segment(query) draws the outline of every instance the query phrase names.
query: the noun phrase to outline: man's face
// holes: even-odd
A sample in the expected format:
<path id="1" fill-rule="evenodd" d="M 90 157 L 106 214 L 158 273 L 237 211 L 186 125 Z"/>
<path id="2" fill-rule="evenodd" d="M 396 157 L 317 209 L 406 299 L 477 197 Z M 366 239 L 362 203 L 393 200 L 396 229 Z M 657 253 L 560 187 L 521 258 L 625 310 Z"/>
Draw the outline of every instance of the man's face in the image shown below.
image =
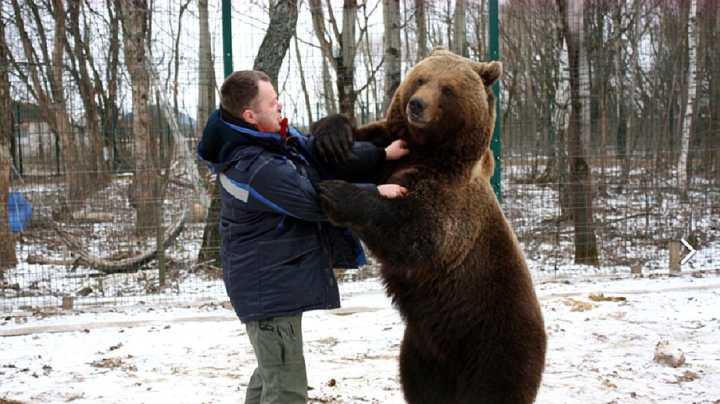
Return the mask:
<path id="1" fill-rule="evenodd" d="M 255 99 L 250 108 L 243 111 L 243 117 L 247 122 L 255 125 L 260 131 L 271 132 L 276 132 L 280 131 L 280 125 L 282 106 L 278 100 L 277 95 L 271 83 L 262 80 L 258 82 L 258 94 Z"/>

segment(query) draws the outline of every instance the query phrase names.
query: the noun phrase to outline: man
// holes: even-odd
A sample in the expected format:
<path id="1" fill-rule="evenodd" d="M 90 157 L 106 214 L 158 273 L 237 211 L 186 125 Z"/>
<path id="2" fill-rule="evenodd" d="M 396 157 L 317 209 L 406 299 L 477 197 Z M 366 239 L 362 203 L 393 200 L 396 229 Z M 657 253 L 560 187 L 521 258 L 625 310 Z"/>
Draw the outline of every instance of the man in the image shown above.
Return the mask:
<path id="1" fill-rule="evenodd" d="M 353 143 L 351 161 L 333 166 L 320 163 L 313 152 L 314 139 L 281 125 L 282 106 L 267 75 L 258 71 L 238 71 L 229 76 L 221 87 L 221 108 L 210 116 L 198 148 L 198 155 L 209 163 L 218 177 L 222 197 L 220 227 L 222 242 L 221 255 L 226 289 L 236 313 L 245 326 L 258 363 L 248 385 L 245 404 L 306 403 L 307 381 L 303 350 L 301 325 L 302 313 L 308 310 L 339 308 L 339 293 L 332 267 L 355 267 L 365 258 L 359 243 L 347 230 L 331 226 L 319 205 L 313 183 L 330 177 L 353 178 L 377 170 L 385 159 L 399 159 L 407 153 L 403 142 L 396 142 L 384 149 L 362 142 Z M 400 197 L 406 189 L 394 184 L 377 185 L 378 192 L 385 197 Z"/>

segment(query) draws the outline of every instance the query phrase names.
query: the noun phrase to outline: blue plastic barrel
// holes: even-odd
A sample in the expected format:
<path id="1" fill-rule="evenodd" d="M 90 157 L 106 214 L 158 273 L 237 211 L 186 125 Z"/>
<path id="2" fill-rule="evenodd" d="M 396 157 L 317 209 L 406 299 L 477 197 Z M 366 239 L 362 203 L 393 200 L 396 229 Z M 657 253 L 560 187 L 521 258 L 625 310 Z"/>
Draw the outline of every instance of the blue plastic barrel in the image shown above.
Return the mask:
<path id="1" fill-rule="evenodd" d="M 10 192 L 8 198 L 8 219 L 11 231 L 14 233 L 18 233 L 23 231 L 29 222 L 32 215 L 32 204 L 18 192 Z"/>

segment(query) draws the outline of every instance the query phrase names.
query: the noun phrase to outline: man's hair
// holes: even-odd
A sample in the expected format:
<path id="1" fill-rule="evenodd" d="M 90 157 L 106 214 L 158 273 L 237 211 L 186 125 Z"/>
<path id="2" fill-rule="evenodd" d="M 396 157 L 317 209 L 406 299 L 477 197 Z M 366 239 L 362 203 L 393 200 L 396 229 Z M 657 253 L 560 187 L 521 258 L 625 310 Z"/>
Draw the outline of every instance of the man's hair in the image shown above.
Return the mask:
<path id="1" fill-rule="evenodd" d="M 222 85 L 220 90 L 221 96 L 221 104 L 222 108 L 237 118 L 241 118 L 242 112 L 246 109 L 251 107 L 253 101 L 258 94 L 258 83 L 260 80 L 270 82 L 270 78 L 264 72 L 251 70 L 243 70 L 241 71 L 236 71 L 226 78 Z"/>

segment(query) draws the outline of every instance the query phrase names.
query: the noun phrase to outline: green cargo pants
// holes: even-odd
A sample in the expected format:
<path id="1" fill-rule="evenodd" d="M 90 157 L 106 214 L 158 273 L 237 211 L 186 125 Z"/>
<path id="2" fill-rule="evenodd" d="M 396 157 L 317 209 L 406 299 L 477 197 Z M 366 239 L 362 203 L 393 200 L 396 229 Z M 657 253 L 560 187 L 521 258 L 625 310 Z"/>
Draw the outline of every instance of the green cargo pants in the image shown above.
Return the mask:
<path id="1" fill-rule="evenodd" d="M 245 404 L 305 404 L 307 399 L 307 380 L 303 349 L 301 322 L 302 314 L 292 316 L 278 317 L 267 320 L 246 322 L 246 329 L 256 357 L 258 364 L 249 381 L 246 394 Z"/>

